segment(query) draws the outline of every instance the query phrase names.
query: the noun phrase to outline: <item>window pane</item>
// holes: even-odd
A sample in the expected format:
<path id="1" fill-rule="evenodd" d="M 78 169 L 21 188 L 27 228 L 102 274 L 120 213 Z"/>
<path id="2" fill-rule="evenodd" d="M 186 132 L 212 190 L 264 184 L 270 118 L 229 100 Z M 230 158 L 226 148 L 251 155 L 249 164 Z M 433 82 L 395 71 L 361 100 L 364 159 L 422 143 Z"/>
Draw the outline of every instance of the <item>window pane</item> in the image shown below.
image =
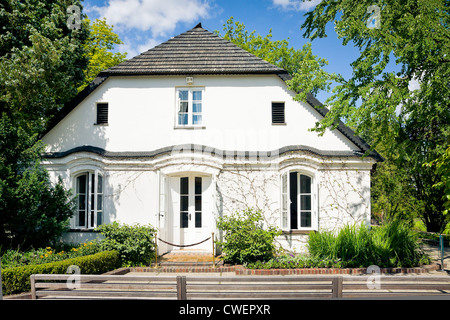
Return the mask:
<path id="1" fill-rule="evenodd" d="M 90 214 L 90 227 L 93 227 L 94 225 L 94 220 L 95 216 L 94 211 L 91 211 Z"/>
<path id="2" fill-rule="evenodd" d="M 202 91 L 193 91 L 193 100 L 201 101 L 202 99 Z"/>
<path id="3" fill-rule="evenodd" d="M 202 226 L 202 213 L 200 212 L 195 212 L 195 227 L 197 228 L 201 228 Z"/>
<path id="4" fill-rule="evenodd" d="M 86 175 L 82 175 L 77 178 L 77 193 L 81 193 L 85 194 L 86 192 Z"/>
<path id="5" fill-rule="evenodd" d="M 311 227 L 311 212 L 301 212 L 301 227 Z"/>
<path id="6" fill-rule="evenodd" d="M 183 177 L 181 178 L 180 179 L 180 194 L 187 195 L 189 193 L 188 190 L 188 177 Z"/>
<path id="7" fill-rule="evenodd" d="M 202 123 L 202 115 L 193 115 L 193 122 L 192 120 L 193 125 L 201 125 Z"/>
<path id="8" fill-rule="evenodd" d="M 78 226 L 83 227 L 81 226 L 85 226 L 85 211 L 79 211 L 78 214 Z"/>
<path id="9" fill-rule="evenodd" d="M 97 195 L 97 210 L 100 211 L 103 209 L 102 206 L 102 199 L 103 199 L 102 195 Z"/>
<path id="10" fill-rule="evenodd" d="M 103 221 L 103 216 L 101 211 L 100 211 L 98 212 L 97 213 L 97 226 L 101 225 Z"/>
<path id="11" fill-rule="evenodd" d="M 91 174 L 91 185 L 90 189 L 92 194 L 95 193 L 95 174 Z"/>
<path id="12" fill-rule="evenodd" d="M 188 91 L 186 90 L 180 90 L 179 93 L 179 99 L 182 100 L 186 100 L 187 102 L 188 98 Z"/>
<path id="13" fill-rule="evenodd" d="M 183 228 L 188 228 L 188 213 L 186 212 L 181 212 L 180 215 L 180 227 Z"/>
<path id="14" fill-rule="evenodd" d="M 297 179 L 297 172 L 291 172 L 290 175 L 290 203 L 291 201 L 290 210 L 290 218 L 291 224 L 290 228 L 293 229 L 298 229 L 298 202 L 297 198 L 298 194 Z"/>
<path id="15" fill-rule="evenodd" d="M 178 124 L 181 125 L 187 125 L 188 123 L 188 114 L 179 114 L 178 117 Z"/>
<path id="16" fill-rule="evenodd" d="M 84 195 L 78 195 L 78 209 L 81 210 L 85 210 L 86 208 L 86 196 Z"/>
<path id="17" fill-rule="evenodd" d="M 91 210 L 94 210 L 95 206 L 95 197 L 93 193 L 91 193 L 90 200 L 90 206 Z"/>
<path id="18" fill-rule="evenodd" d="M 98 181 L 97 192 L 99 193 L 103 193 L 103 185 L 102 187 L 103 181 L 101 180 L 103 180 L 101 175 L 98 175 Z"/>
<path id="19" fill-rule="evenodd" d="M 300 198 L 301 204 L 301 210 L 311 210 L 311 196 L 309 195 L 301 195 L 301 200 Z"/>
<path id="20" fill-rule="evenodd" d="M 193 105 L 193 112 L 200 113 L 202 112 L 202 103 L 196 102 L 194 102 Z"/>
<path id="21" fill-rule="evenodd" d="M 188 106 L 188 102 L 180 102 L 180 106 L 179 110 L 180 114 L 181 112 L 185 113 L 183 112 L 187 112 L 189 111 L 188 108 L 189 110 Z"/>
<path id="22" fill-rule="evenodd" d="M 189 197 L 187 196 L 181 196 L 180 199 L 180 211 L 188 211 L 189 201 Z"/>
<path id="23" fill-rule="evenodd" d="M 300 193 L 311 193 L 311 178 L 308 176 L 304 175 L 300 175 Z"/>
<path id="24" fill-rule="evenodd" d="M 197 211 L 201 211 L 202 209 L 202 197 L 200 196 L 195 196 L 195 210 Z"/>
<path id="25" fill-rule="evenodd" d="M 195 194 L 197 195 L 201 195 L 202 193 L 202 178 L 200 177 L 195 177 Z"/>

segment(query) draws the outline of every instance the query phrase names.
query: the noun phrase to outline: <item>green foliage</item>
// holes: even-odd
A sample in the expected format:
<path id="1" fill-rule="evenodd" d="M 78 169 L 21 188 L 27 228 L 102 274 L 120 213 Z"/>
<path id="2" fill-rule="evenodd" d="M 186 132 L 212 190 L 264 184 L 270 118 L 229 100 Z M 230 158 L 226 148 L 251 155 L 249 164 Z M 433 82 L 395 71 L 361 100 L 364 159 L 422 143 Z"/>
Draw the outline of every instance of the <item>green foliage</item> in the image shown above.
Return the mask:
<path id="1" fill-rule="evenodd" d="M 442 156 L 448 145 L 450 133 L 450 107 L 449 103 L 450 89 L 448 82 L 450 75 L 449 60 L 450 44 L 450 8 L 444 0 L 419 1 L 415 0 L 398 1 L 394 0 L 383 0 L 376 3 L 372 1 L 323 0 L 314 9 L 306 14 L 306 19 L 302 26 L 305 36 L 311 39 L 326 37 L 326 26 L 330 21 L 336 25 L 334 29 L 345 46 L 351 42 L 360 50 L 360 55 L 351 65 L 353 72 L 349 79 L 341 79 L 333 90 L 332 96 L 323 103 L 331 108 L 324 119 L 317 123 L 315 130 L 322 133 L 328 128 L 332 127 L 341 119 L 349 126 L 355 129 L 356 133 L 364 137 L 373 148 L 377 148 L 380 144 L 386 149 L 383 155 L 399 169 L 404 171 L 414 197 L 421 205 L 418 211 L 429 231 L 436 232 L 444 228 L 446 221 L 442 214 L 444 210 L 442 192 L 433 187 L 441 178 L 442 173 L 422 165 Z M 380 28 L 367 28 L 367 21 L 372 13 L 366 9 L 375 4 L 380 10 Z M 417 82 L 417 88 L 410 87 L 413 82 Z M 300 82 L 299 90 L 303 89 Z"/>
<path id="2" fill-rule="evenodd" d="M 230 41 L 249 52 L 266 61 L 286 70 L 293 78 L 288 82 L 289 88 L 298 91 L 298 95 L 302 100 L 306 100 L 306 93 L 315 94 L 322 90 L 329 90 L 332 82 L 341 78 L 338 75 L 325 72 L 323 68 L 328 64 L 327 60 L 313 55 L 311 47 L 311 43 L 307 43 L 299 50 L 289 46 L 288 40 L 272 40 L 272 30 L 263 38 L 260 34 L 256 35 L 254 30 L 250 33 L 246 30 L 243 23 L 237 22 L 231 17 L 224 26 L 223 31 L 226 33 L 221 37 Z M 296 90 L 300 83 L 303 86 L 301 90 Z"/>
<path id="3" fill-rule="evenodd" d="M 333 260 L 326 258 L 318 258 L 314 256 L 303 255 L 301 254 L 297 255 L 289 254 L 287 255 L 282 255 L 271 259 L 267 261 L 258 261 L 251 263 L 246 264 L 246 268 L 251 269 L 284 269 L 307 268 L 340 268 L 344 266 L 344 263 L 338 259 L 337 260 Z"/>
<path id="4" fill-rule="evenodd" d="M 450 212 L 450 144 L 444 154 L 437 159 L 429 163 L 424 164 L 424 166 L 431 167 L 435 167 L 436 173 L 441 176 L 441 180 L 434 184 L 433 187 L 437 189 L 442 190 L 443 194 L 444 208 L 443 214 L 446 215 Z M 446 231 L 450 228 L 448 228 L 449 224 L 447 224 Z"/>
<path id="5" fill-rule="evenodd" d="M 122 62 L 126 59 L 126 53 L 111 52 L 115 46 L 123 43 L 118 36 L 118 35 L 113 32 L 113 26 L 108 25 L 105 18 L 102 20 L 96 19 L 91 25 L 89 19 L 86 19 L 86 22 L 89 26 L 90 35 L 87 41 L 83 46 L 89 61 L 88 66 L 84 71 L 85 79 L 82 84 L 78 89 L 79 92 L 90 83 L 100 72 L 118 64 Z"/>
<path id="6" fill-rule="evenodd" d="M 144 265 L 148 265 L 154 256 L 155 248 L 155 237 L 156 229 L 149 225 L 143 226 L 136 224 L 131 226 L 126 224 L 121 225 L 114 221 L 113 223 L 99 226 L 95 230 L 100 232 L 105 238 L 101 240 L 100 247 L 104 250 L 118 250 L 122 265 L 127 266 Z"/>
<path id="7" fill-rule="evenodd" d="M 44 129 L 47 122 L 51 116 L 76 94 L 77 88 L 84 78 L 83 71 L 88 64 L 83 45 L 86 41 L 89 33 L 83 20 L 80 30 L 69 30 L 66 25 L 67 19 L 67 6 L 74 4 L 82 8 L 80 1 L 64 0 L 28 0 L 24 1 L 4 0 L 0 10 L 0 75 L 0 114 L 6 114 L 19 126 L 26 130 L 29 134 L 39 132 Z"/>
<path id="8" fill-rule="evenodd" d="M 29 250 L 25 251 L 9 249 L 2 253 L 1 260 L 1 266 L 4 268 L 9 268 L 34 264 L 41 264 L 59 261 L 89 255 L 95 254 L 101 251 L 99 243 L 96 241 L 87 242 L 74 247 L 67 245 L 59 245 L 59 249 L 55 247 L 49 247 Z"/>
<path id="9" fill-rule="evenodd" d="M 119 254 L 115 251 L 105 251 L 92 255 L 68 259 L 62 261 L 36 265 L 30 265 L 11 268 L 2 269 L 2 278 L 3 294 L 6 295 L 15 294 L 30 291 L 30 276 L 33 274 L 66 274 L 69 266 L 74 265 L 78 266 L 80 268 L 81 274 L 100 274 L 114 269 L 119 266 Z"/>
<path id="10" fill-rule="evenodd" d="M 218 241 L 217 244 L 222 247 L 224 255 L 224 261 L 235 263 L 243 263 L 254 262 L 258 260 L 267 260 L 274 256 L 275 250 L 274 238 L 282 233 L 279 230 L 272 226 L 263 227 L 263 216 L 261 212 L 250 208 L 238 213 L 238 212 L 228 216 L 220 217 L 217 222 L 217 228 L 223 231 L 223 241 Z"/>
<path id="11" fill-rule="evenodd" d="M 67 26 L 67 6 L 74 4 L 82 8 L 80 1 L 62 0 L 4 0 L 0 6 L 0 86 L 0 244 L 4 248 L 8 246 L 31 246 L 38 247 L 52 244 L 65 228 L 68 220 L 73 213 L 74 205 L 68 193 L 60 182 L 52 186 L 47 172 L 39 166 L 44 149 L 37 136 L 46 126 L 51 117 L 68 101 L 76 94 L 77 88 L 84 78 L 83 71 L 87 65 L 83 44 L 87 41 L 88 31 L 84 22 L 79 30 L 69 30 Z"/>
<path id="12" fill-rule="evenodd" d="M 55 185 L 51 184 L 46 170 L 41 167 L 39 163 L 43 149 L 42 144 L 36 142 L 35 137 L 30 137 L 23 129 L 15 127 L 8 117 L 4 116 L 0 120 L 0 167 L 0 245 L 4 248 L 9 246 L 40 247 L 52 245 L 66 228 L 69 220 L 74 211 L 74 203 L 69 192 L 65 190 L 61 180 Z"/>
<path id="13" fill-rule="evenodd" d="M 367 267 L 371 265 L 376 265 L 380 267 L 410 267 L 428 263 L 429 259 L 421 250 L 418 243 L 418 239 L 416 234 L 412 232 L 407 224 L 400 220 L 394 220 L 370 231 L 365 225 L 355 226 L 347 226 L 339 231 L 337 235 L 330 232 L 319 232 L 311 235 L 308 244 L 309 251 L 311 256 L 317 259 L 322 259 L 334 261 L 341 261 L 342 266 L 349 267 Z"/>

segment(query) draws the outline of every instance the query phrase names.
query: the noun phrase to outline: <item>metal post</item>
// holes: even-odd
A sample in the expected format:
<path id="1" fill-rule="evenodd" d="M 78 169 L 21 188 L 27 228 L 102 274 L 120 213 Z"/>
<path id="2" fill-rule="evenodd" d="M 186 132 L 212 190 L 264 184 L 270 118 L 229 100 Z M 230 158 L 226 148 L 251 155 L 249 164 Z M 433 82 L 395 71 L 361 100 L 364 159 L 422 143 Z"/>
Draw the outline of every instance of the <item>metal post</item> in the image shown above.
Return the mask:
<path id="1" fill-rule="evenodd" d="M 155 233 L 155 264 L 154 268 L 158 268 L 157 258 L 158 254 L 157 239 L 157 233 Z"/>
<path id="2" fill-rule="evenodd" d="M 213 268 L 215 268 L 215 247 L 214 232 L 212 232 L 212 252 Z"/>
<path id="3" fill-rule="evenodd" d="M 442 233 L 439 237 L 440 248 L 441 264 L 441 270 L 444 270 L 444 242 Z"/>

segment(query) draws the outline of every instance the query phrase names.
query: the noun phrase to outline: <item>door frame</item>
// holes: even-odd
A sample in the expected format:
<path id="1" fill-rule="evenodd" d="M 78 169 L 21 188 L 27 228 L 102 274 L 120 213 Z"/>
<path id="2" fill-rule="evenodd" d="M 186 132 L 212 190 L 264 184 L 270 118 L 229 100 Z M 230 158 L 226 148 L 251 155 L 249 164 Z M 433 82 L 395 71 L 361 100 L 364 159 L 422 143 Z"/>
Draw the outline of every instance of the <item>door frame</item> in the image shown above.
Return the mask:
<path id="1" fill-rule="evenodd" d="M 208 238 L 215 229 L 214 220 L 214 185 L 216 180 L 212 174 L 203 172 L 193 171 L 185 171 L 181 172 L 174 172 L 166 174 L 162 172 L 159 173 L 159 203 L 158 228 L 161 235 L 161 239 L 174 244 L 187 244 L 195 243 Z M 187 238 L 188 243 L 181 237 L 182 232 L 189 231 L 181 229 L 180 222 L 180 209 L 179 205 L 180 201 L 180 177 L 190 177 L 189 182 L 195 177 L 202 177 L 202 230 L 195 235 Z M 199 245 L 185 248 L 168 245 L 158 240 L 158 252 L 163 253 L 173 251 L 180 251 L 187 249 L 194 251 L 212 251 L 211 241 L 207 241 Z M 195 214 L 189 222 L 195 225 Z M 194 226 L 190 231 L 196 231 Z M 189 203 L 190 207 L 194 204 Z"/>

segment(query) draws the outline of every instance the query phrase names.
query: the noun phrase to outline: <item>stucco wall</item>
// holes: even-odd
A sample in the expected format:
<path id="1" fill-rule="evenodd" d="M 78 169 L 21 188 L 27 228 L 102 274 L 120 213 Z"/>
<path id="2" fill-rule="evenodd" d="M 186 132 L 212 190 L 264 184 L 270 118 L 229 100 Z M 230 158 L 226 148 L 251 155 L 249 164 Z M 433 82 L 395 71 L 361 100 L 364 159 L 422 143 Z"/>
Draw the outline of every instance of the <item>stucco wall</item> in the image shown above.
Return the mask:
<path id="1" fill-rule="evenodd" d="M 176 128 L 176 87 L 186 87 L 185 77 L 113 77 L 106 80 L 43 138 L 49 152 L 60 152 L 83 146 L 94 146 L 110 152 L 146 152 L 186 144 L 196 144 L 228 151 L 272 151 L 289 146 L 300 145 L 326 152 L 348 153 L 359 149 L 338 131 L 328 131 L 322 138 L 309 130 L 321 116 L 309 105 L 292 101 L 293 94 L 287 90 L 284 82 L 275 75 L 257 76 L 194 76 L 194 86 L 204 87 L 203 112 L 204 122 L 201 128 Z M 370 170 L 375 160 L 369 158 L 361 159 L 356 156 L 340 157 L 329 154 L 325 156 L 303 150 L 285 152 L 270 159 L 243 160 L 204 153 L 191 154 L 189 149 L 140 158 L 122 158 L 106 157 L 88 152 L 78 152 L 66 156 L 46 159 L 43 163 L 50 173 L 52 180 L 62 177 L 67 188 L 73 188 L 76 174 L 83 171 L 100 172 L 104 178 L 104 223 L 112 222 L 149 224 L 160 228 L 160 175 L 174 176 L 196 172 L 212 178 L 208 195 L 212 207 L 208 209 L 213 221 L 219 216 L 248 207 L 257 207 L 265 213 L 265 223 L 280 226 L 280 178 L 283 173 L 294 171 L 305 172 L 313 177 L 314 220 L 312 230 L 337 230 L 346 224 L 370 222 Z M 277 239 L 281 247 L 294 252 L 304 252 L 308 235 L 296 232 L 287 232 Z M 271 125 L 271 102 L 285 101 L 286 125 Z M 107 125 L 95 125 L 97 102 L 109 102 L 109 120 Z M 83 241 L 96 237 L 95 233 L 82 231 L 65 235 L 67 241 Z M 215 231 L 214 224 L 210 224 L 211 232 Z"/>
<path id="2" fill-rule="evenodd" d="M 268 76 L 238 76 L 216 77 L 198 76 L 194 78 L 194 86 L 204 87 L 203 116 L 204 120 L 202 128 L 193 129 L 175 128 L 176 102 L 176 88 L 186 86 L 184 77 L 113 77 L 108 79 L 91 94 L 42 139 L 48 146 L 48 152 L 66 151 L 77 146 L 90 145 L 110 151 L 150 151 L 170 146 L 188 143 L 198 144 L 226 150 L 269 151 L 291 145 L 306 145 L 322 150 L 357 150 L 339 131 L 327 132 L 322 138 L 313 132 L 308 131 L 321 116 L 309 105 L 292 101 L 293 94 L 287 90 L 285 83 L 275 75 Z M 271 101 L 285 101 L 286 125 L 272 125 L 271 120 Z M 109 102 L 109 122 L 107 126 L 96 125 L 96 102 Z"/>

